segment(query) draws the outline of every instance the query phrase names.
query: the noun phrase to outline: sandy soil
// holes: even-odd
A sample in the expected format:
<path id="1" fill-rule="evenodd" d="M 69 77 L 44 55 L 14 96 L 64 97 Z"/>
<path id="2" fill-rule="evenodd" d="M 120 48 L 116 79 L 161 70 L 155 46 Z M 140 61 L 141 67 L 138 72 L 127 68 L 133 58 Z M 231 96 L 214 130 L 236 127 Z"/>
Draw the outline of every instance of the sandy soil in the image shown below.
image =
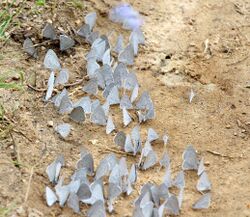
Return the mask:
<path id="1" fill-rule="evenodd" d="M 190 207 L 199 196 L 195 188 L 197 177 L 193 172 L 186 174 L 186 186 L 182 211 L 180 216 L 243 216 L 250 216 L 250 148 L 249 144 L 250 120 L 250 91 L 249 87 L 250 77 L 249 65 L 250 31 L 250 1 L 205 0 L 201 1 L 187 0 L 153 0 L 133 0 L 129 2 L 143 15 L 145 22 L 143 28 L 146 38 L 146 46 L 141 47 L 134 68 L 141 85 L 141 90 L 149 90 L 156 109 L 156 119 L 142 125 L 142 131 L 145 138 L 147 128 L 152 127 L 162 134 L 166 131 L 170 137 L 168 152 L 172 160 L 175 175 L 181 167 L 181 155 L 187 144 L 193 144 L 201 157 L 205 159 L 207 171 L 212 183 L 212 204 L 208 210 L 196 212 Z M 79 156 L 80 148 L 84 146 L 90 149 L 97 163 L 108 151 L 107 147 L 117 150 L 113 142 L 113 136 L 106 136 L 104 128 L 90 124 L 78 125 L 73 123 L 73 133 L 67 141 L 62 141 L 48 124 L 51 120 L 56 124 L 69 119 L 57 114 L 53 106 L 42 101 L 43 94 L 25 87 L 24 91 L 13 91 L 1 89 L 0 95 L 8 120 L 14 127 L 10 134 L 0 139 L 0 200 L 1 208 L 9 208 L 8 216 L 75 216 L 69 208 L 60 208 L 58 204 L 48 209 L 44 197 L 45 186 L 50 184 L 44 170 L 58 153 L 64 153 L 67 165 L 63 170 L 63 174 L 66 178 L 71 174 Z M 27 57 L 22 50 L 23 35 L 30 35 L 36 43 L 42 42 L 40 32 L 46 20 L 53 20 L 57 26 L 69 33 L 72 28 L 77 29 L 81 24 L 84 15 L 91 11 L 98 12 L 97 29 L 106 34 L 114 29 L 114 38 L 120 31 L 127 37 L 128 33 L 115 24 L 111 24 L 107 17 L 107 11 L 118 2 L 114 0 L 86 1 L 83 8 L 73 7 L 61 0 L 50 3 L 45 7 L 38 8 L 28 1 L 20 16 L 15 18 L 20 24 L 13 30 L 11 39 L 0 48 L 0 74 L 9 73 L 12 78 L 20 71 L 25 72 L 25 84 L 29 83 L 39 88 L 45 88 L 49 72 L 43 69 L 42 64 L 45 51 L 45 47 L 39 47 L 39 57 L 37 61 Z M 70 69 L 72 82 L 85 74 L 85 61 L 83 57 L 89 47 L 79 40 L 73 52 L 59 55 L 64 66 Z M 158 166 L 145 172 L 140 172 L 136 186 L 137 191 L 147 181 L 161 183 L 164 172 Z M 136 190 L 131 196 L 119 199 L 115 207 L 115 213 L 109 216 L 131 216 L 133 207 L 132 202 L 137 196 Z M 192 104 L 188 104 L 188 95 L 191 87 L 197 94 Z M 81 92 L 72 87 L 70 90 L 74 99 L 81 97 Z M 153 145 L 160 156 L 164 147 L 160 142 Z M 122 128 L 121 120 L 114 109 L 115 118 L 118 128 Z M 8 126 L 7 120 L 1 122 L 1 128 Z M 134 158 L 128 156 L 128 163 L 136 162 Z M 87 211 L 87 206 L 82 206 L 83 211 Z M 19 164 L 14 164 L 18 160 Z"/>

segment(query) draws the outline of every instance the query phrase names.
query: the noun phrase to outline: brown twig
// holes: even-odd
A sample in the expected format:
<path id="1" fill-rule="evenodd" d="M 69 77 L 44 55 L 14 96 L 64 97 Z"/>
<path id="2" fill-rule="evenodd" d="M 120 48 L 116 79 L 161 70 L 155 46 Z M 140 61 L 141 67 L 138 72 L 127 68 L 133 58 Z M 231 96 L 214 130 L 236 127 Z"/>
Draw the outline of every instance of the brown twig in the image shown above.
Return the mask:
<path id="1" fill-rule="evenodd" d="M 210 150 L 206 150 L 207 152 L 213 155 L 223 157 L 232 159 L 235 158 L 235 157 L 227 155 L 214 151 Z"/>
<path id="2" fill-rule="evenodd" d="M 28 87 L 35 91 L 40 92 L 45 92 L 47 90 L 45 89 L 39 89 L 29 84 L 27 84 Z"/>
<path id="3" fill-rule="evenodd" d="M 18 130 L 14 129 L 11 130 L 14 132 L 20 134 L 28 140 L 28 141 L 33 142 L 33 140 L 28 137 L 22 132 Z"/>

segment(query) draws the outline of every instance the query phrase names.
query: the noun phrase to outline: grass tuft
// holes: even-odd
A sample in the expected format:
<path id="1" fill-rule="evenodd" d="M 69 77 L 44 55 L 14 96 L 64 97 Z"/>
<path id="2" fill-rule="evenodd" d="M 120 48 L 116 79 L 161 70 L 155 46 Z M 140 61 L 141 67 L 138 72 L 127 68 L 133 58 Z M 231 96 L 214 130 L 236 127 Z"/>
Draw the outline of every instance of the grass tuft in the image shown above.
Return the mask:
<path id="1" fill-rule="evenodd" d="M 36 5 L 39 6 L 45 6 L 45 2 L 46 4 L 45 0 L 36 0 Z"/>

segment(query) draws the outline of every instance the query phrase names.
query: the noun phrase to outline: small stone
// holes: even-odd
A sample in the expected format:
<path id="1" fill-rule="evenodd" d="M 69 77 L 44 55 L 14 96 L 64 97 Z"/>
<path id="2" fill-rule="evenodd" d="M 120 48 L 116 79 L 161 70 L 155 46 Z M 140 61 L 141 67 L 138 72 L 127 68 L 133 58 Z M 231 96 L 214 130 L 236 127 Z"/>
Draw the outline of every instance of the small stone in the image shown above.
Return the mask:
<path id="1" fill-rule="evenodd" d="M 231 125 L 229 124 L 225 126 L 227 127 L 225 128 L 230 129 L 231 127 Z"/>
<path id="2" fill-rule="evenodd" d="M 234 136 L 237 136 L 237 133 L 235 131 Z"/>
<path id="3" fill-rule="evenodd" d="M 53 121 L 48 121 L 47 124 L 48 127 L 53 127 Z"/>
<path id="4" fill-rule="evenodd" d="M 211 162 L 208 161 L 204 162 L 205 167 L 206 166 L 209 166 L 211 164 L 209 163 Z"/>

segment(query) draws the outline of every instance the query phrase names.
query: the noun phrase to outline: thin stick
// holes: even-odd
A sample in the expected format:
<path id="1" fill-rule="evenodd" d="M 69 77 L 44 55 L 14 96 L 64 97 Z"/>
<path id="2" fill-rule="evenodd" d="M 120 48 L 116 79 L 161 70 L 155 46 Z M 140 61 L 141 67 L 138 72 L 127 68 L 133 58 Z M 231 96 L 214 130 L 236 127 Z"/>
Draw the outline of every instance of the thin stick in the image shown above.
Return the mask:
<path id="1" fill-rule="evenodd" d="M 47 90 L 45 89 L 39 89 L 29 84 L 27 84 L 28 87 L 35 91 L 40 92 L 45 92 Z"/>
<path id="2" fill-rule="evenodd" d="M 28 185 L 25 196 L 25 201 L 24 199 L 25 204 L 27 202 L 30 190 L 31 183 L 34 172 L 34 165 L 31 169 L 30 174 Z"/>
<path id="3" fill-rule="evenodd" d="M 205 150 L 209 153 L 217 156 L 224 157 L 232 159 L 236 157 L 225 155 L 226 154 L 222 154 L 218 152 L 210 150 Z"/>

